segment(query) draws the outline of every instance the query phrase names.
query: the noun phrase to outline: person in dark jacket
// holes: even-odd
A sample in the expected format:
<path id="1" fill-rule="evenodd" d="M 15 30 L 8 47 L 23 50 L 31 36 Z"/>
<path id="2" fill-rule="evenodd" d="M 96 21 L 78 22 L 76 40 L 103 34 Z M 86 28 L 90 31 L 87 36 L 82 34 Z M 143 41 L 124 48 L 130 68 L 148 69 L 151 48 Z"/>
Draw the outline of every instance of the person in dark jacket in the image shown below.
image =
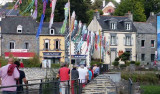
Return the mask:
<path id="1" fill-rule="evenodd" d="M 74 94 L 74 93 L 76 89 L 76 83 L 78 85 L 79 72 L 77 70 L 77 65 L 74 65 L 72 70 L 71 73 L 71 77 L 72 81 L 71 84 L 72 92 L 71 90 L 72 94 Z"/>

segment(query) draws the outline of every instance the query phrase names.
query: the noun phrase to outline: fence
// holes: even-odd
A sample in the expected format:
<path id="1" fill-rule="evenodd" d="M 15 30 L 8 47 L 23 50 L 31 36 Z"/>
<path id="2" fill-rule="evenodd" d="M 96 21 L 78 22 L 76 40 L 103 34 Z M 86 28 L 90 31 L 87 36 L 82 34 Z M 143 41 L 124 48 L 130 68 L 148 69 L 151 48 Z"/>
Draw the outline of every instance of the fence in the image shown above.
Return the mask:
<path id="1" fill-rule="evenodd" d="M 128 82 L 129 80 L 128 87 L 128 94 L 133 94 L 133 83 L 130 77 L 129 79 Z"/>
<path id="2" fill-rule="evenodd" d="M 23 90 L 19 91 L 17 91 L 17 94 L 60 94 L 60 92 L 64 92 L 61 94 L 70 94 L 71 91 L 72 93 L 73 94 L 81 94 L 82 89 L 82 85 L 80 84 L 80 80 L 72 80 L 72 84 L 70 86 L 70 81 L 66 81 L 64 82 L 56 80 L 58 79 L 51 78 L 53 79 L 38 79 L 30 80 L 29 79 L 28 84 L 21 85 L 5 86 L 1 86 L 0 89 L 8 88 L 13 87 L 23 87 Z M 37 83 L 32 83 L 33 81 L 37 81 Z"/>

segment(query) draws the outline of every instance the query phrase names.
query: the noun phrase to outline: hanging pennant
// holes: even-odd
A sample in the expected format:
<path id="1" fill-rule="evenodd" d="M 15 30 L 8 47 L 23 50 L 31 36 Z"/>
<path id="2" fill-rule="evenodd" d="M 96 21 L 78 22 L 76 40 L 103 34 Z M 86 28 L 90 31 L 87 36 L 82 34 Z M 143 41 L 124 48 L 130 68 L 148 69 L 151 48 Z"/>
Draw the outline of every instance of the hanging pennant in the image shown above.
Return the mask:
<path id="1" fill-rule="evenodd" d="M 49 27 L 50 29 L 53 23 L 54 17 L 54 12 L 56 4 L 56 1 L 58 0 L 52 0 L 52 10 L 50 20 Z"/>
<path id="2" fill-rule="evenodd" d="M 37 0 L 35 0 L 35 9 L 32 16 L 34 18 L 32 19 L 37 19 L 37 12 L 38 14 L 37 9 Z"/>
<path id="3" fill-rule="evenodd" d="M 74 28 L 74 22 L 75 18 L 76 14 L 75 16 L 75 11 L 73 11 L 71 18 L 71 25 L 70 29 L 71 27 L 70 31 L 71 30 L 70 32 L 72 32 Z"/>

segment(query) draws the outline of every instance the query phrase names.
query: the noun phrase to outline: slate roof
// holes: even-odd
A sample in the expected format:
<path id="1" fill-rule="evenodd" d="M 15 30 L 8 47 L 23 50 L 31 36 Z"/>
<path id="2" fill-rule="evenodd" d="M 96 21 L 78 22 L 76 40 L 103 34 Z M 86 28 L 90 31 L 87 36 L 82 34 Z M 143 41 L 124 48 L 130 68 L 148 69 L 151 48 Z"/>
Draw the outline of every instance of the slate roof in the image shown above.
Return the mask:
<path id="1" fill-rule="evenodd" d="M 61 35 L 60 32 L 59 32 L 63 24 L 62 22 L 54 22 L 51 28 L 54 29 L 55 33 L 55 35 Z M 49 22 L 44 22 L 43 25 L 42 30 L 40 35 L 50 35 Z M 37 28 L 38 30 L 39 23 L 37 23 Z"/>
<path id="2" fill-rule="evenodd" d="M 17 10 L 13 9 L 11 13 L 8 15 L 6 16 L 18 16 L 19 14 L 19 10 Z M 0 11 L 0 15 L 6 14 L 5 15 L 11 10 L 9 9 L 2 9 L 1 7 Z"/>
<path id="3" fill-rule="evenodd" d="M 36 32 L 36 20 L 33 20 L 32 17 L 26 17 L 22 16 L 24 17 L 20 16 L 6 16 L 4 19 L 3 17 L 1 22 L 2 32 L 1 30 L 2 34 L 20 34 L 18 35 L 29 34 L 29 35 L 32 34 L 30 35 L 34 34 L 35 36 Z M 20 25 L 22 26 L 22 33 L 17 33 L 17 26 Z"/>
<path id="4" fill-rule="evenodd" d="M 154 16 L 149 16 L 149 17 L 146 22 L 151 23 L 152 23 L 152 25 L 156 27 L 157 23 L 156 19 L 156 15 L 152 15 Z"/>
<path id="5" fill-rule="evenodd" d="M 135 28 L 131 20 L 129 20 L 127 16 L 106 16 L 102 15 L 101 17 L 100 15 L 100 19 L 97 19 L 99 23 L 102 28 L 103 31 L 116 31 L 125 32 L 126 30 L 125 29 L 124 22 L 131 22 L 132 26 L 132 28 L 133 29 L 129 30 L 129 32 L 135 32 Z M 117 22 L 117 29 L 115 30 L 111 30 L 109 26 L 110 26 L 109 21 L 113 21 Z M 128 32 L 128 30 L 126 31 Z"/>
<path id="6" fill-rule="evenodd" d="M 137 32 L 137 33 L 148 34 L 156 34 L 157 32 L 156 33 L 156 28 L 151 24 L 153 23 L 141 22 L 135 22 L 133 23 L 136 28 Z"/>

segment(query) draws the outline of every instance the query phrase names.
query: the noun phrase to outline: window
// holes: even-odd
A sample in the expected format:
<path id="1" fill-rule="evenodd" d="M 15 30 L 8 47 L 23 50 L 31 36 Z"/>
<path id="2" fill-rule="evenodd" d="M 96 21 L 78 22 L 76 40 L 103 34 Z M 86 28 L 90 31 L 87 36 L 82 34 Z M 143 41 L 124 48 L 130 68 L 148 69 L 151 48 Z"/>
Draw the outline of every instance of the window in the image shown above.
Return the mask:
<path id="1" fill-rule="evenodd" d="M 145 40 L 141 40 L 141 47 L 144 47 Z"/>
<path id="2" fill-rule="evenodd" d="M 9 48 L 11 49 L 15 49 L 15 42 L 11 41 L 10 44 Z"/>
<path id="3" fill-rule="evenodd" d="M 55 33 L 54 29 L 50 29 L 50 35 L 54 35 Z"/>
<path id="4" fill-rule="evenodd" d="M 59 49 L 59 41 L 56 41 L 56 49 Z"/>
<path id="5" fill-rule="evenodd" d="M 26 42 L 25 45 L 25 49 L 29 49 L 29 43 Z"/>
<path id="6" fill-rule="evenodd" d="M 45 50 L 48 50 L 49 48 L 49 40 L 45 40 Z"/>
<path id="7" fill-rule="evenodd" d="M 155 56 L 155 54 L 151 54 L 151 62 L 154 62 Z"/>
<path id="8" fill-rule="evenodd" d="M 145 59 L 145 54 L 141 54 L 141 61 L 144 61 Z"/>
<path id="9" fill-rule="evenodd" d="M 126 36 L 126 38 L 125 45 L 130 46 L 131 46 L 131 36 Z"/>
<path id="10" fill-rule="evenodd" d="M 116 24 L 112 22 L 110 25 L 111 27 L 111 29 L 115 30 L 116 28 Z"/>
<path id="11" fill-rule="evenodd" d="M 17 33 L 22 33 L 22 27 L 23 26 L 19 25 L 17 27 Z"/>
<path id="12" fill-rule="evenodd" d="M 111 45 L 116 45 L 116 36 L 111 36 Z"/>
<path id="13" fill-rule="evenodd" d="M 151 47 L 155 47 L 155 40 L 151 40 Z"/>
<path id="14" fill-rule="evenodd" d="M 126 30 L 130 30 L 131 28 L 131 27 L 130 23 L 126 23 Z"/>

